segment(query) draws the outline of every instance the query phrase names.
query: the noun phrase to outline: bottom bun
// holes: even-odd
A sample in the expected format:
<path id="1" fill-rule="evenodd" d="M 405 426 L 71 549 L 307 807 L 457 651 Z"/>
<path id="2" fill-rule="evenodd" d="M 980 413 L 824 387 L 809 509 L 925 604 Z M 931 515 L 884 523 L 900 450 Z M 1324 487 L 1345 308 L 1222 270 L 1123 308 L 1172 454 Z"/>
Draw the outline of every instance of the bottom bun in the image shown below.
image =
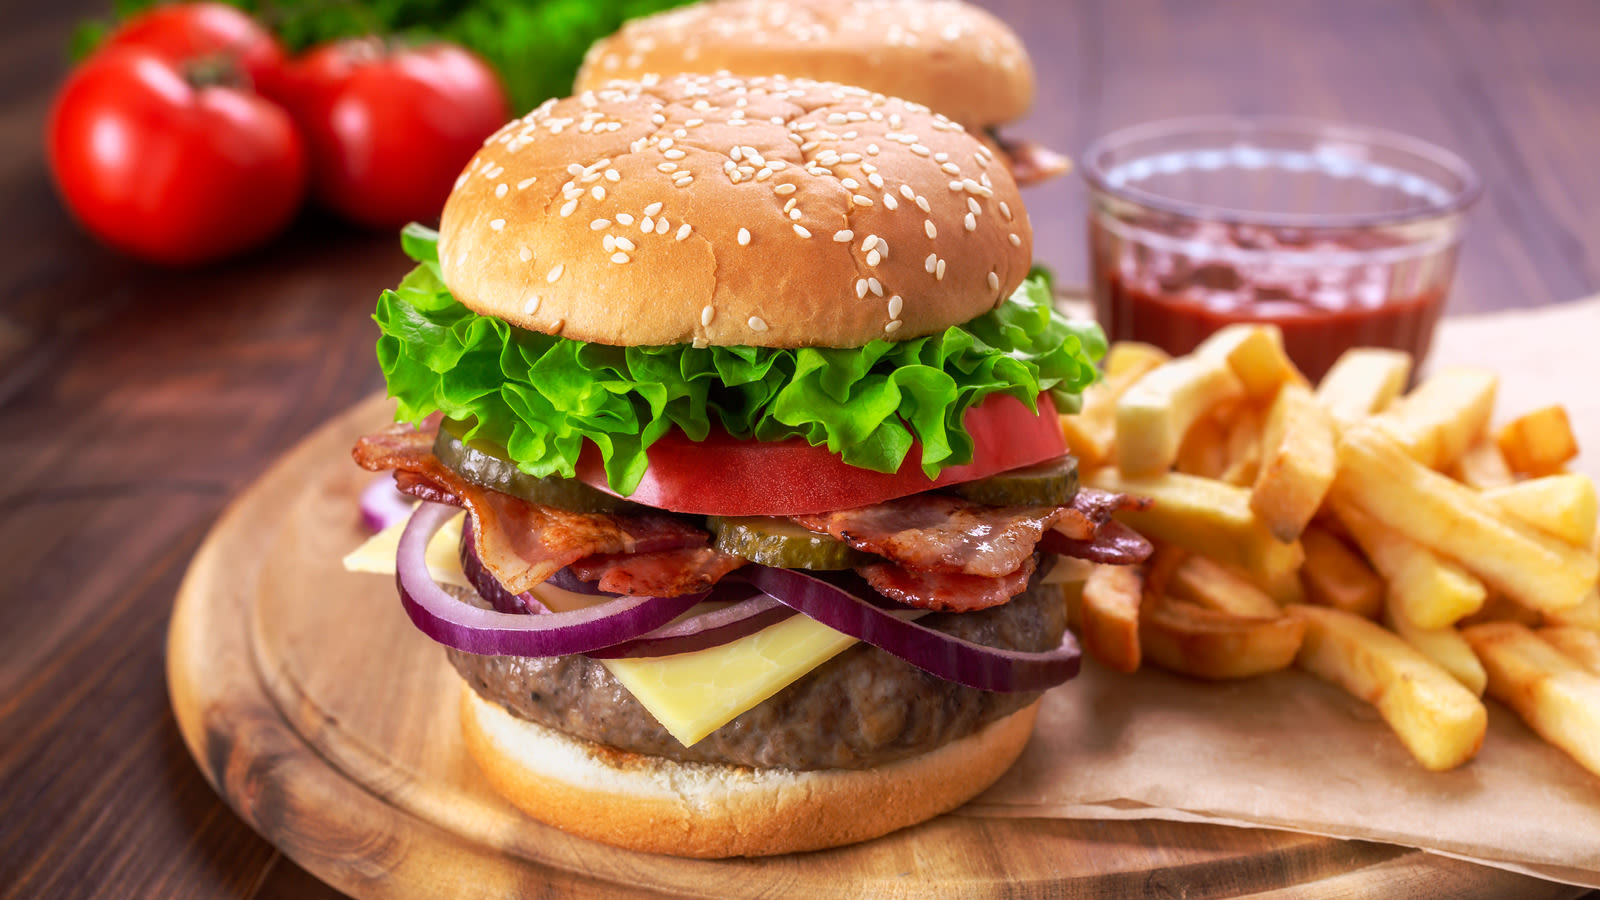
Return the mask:
<path id="1" fill-rule="evenodd" d="M 797 771 L 680 762 L 614 750 L 519 719 L 464 685 L 461 718 L 468 749 L 495 789 L 532 818 L 582 837 L 633 850 L 699 858 L 770 855 L 827 848 L 870 839 L 926 820 L 955 808 L 993 784 L 1017 759 L 1031 734 L 1038 706 L 1036 702 L 964 738 L 928 753 L 873 769 Z"/>

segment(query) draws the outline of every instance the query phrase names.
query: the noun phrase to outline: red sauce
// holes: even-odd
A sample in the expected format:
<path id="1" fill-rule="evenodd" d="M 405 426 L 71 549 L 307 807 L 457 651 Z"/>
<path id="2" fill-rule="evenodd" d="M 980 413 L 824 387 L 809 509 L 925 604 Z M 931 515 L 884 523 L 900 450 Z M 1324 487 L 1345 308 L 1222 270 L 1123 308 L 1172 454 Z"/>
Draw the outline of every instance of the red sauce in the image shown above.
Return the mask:
<path id="1" fill-rule="evenodd" d="M 1253 228 L 1205 223 L 1188 225 L 1179 236 L 1164 228 L 1161 233 L 1191 242 L 1187 254 L 1153 248 L 1107 231 L 1090 220 L 1095 313 L 1111 339 L 1149 342 L 1177 355 L 1192 351 L 1204 338 L 1228 324 L 1263 321 L 1280 326 L 1289 357 L 1315 383 L 1348 347 L 1360 346 L 1388 347 L 1411 352 L 1419 367 L 1429 348 L 1454 266 L 1455 245 L 1397 261 L 1319 261 L 1317 254 L 1404 247 L 1404 241 L 1367 231 L 1299 238 Z M 1224 261 L 1228 247 L 1258 252 L 1249 261 Z M 1199 248 L 1219 247 L 1214 256 Z"/>

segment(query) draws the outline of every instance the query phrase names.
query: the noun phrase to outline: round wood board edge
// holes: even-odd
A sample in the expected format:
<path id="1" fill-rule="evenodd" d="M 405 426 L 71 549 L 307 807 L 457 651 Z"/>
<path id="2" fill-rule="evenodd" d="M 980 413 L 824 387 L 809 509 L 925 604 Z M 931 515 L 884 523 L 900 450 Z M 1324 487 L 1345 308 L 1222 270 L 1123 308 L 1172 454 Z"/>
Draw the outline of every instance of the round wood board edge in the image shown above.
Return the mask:
<path id="1" fill-rule="evenodd" d="M 795 886 L 792 867 L 821 867 L 831 886 L 852 896 L 920 897 L 950 894 L 1022 897 L 1165 896 L 1345 897 L 1349 896 L 1570 898 L 1583 890 L 1404 848 L 1267 831 L 1156 821 L 1105 822 L 1047 819 L 981 819 L 947 816 L 865 845 L 774 860 L 684 861 L 593 845 L 597 858 L 620 853 L 630 858 L 623 870 L 658 869 L 663 878 L 646 883 L 617 881 L 602 865 L 570 866 L 506 854 L 398 808 L 329 762 L 276 705 L 262 681 L 251 647 L 253 585 L 265 562 L 259 551 L 293 506 L 307 469 L 344 464 L 355 436 L 384 424 L 391 404 L 375 395 L 327 423 L 285 455 L 231 504 L 203 541 L 178 591 L 168 637 L 167 672 L 171 702 L 187 747 L 221 797 L 256 831 L 321 880 L 357 898 L 426 898 L 474 896 L 773 896 Z M 1032 845 L 1033 872 L 1012 871 L 1005 860 L 968 859 L 977 869 L 951 882 L 915 865 L 907 871 L 863 871 L 863 860 L 896 857 L 923 859 L 970 840 L 992 849 Z M 1169 843 L 1179 857 L 1155 868 L 1082 872 L 1054 870 L 1036 863 L 1053 849 L 1099 845 L 1107 855 Z M 1266 851 L 1220 864 L 1198 856 L 1185 864 L 1182 849 L 1249 846 Z M 726 877 L 702 878 L 721 869 Z"/>

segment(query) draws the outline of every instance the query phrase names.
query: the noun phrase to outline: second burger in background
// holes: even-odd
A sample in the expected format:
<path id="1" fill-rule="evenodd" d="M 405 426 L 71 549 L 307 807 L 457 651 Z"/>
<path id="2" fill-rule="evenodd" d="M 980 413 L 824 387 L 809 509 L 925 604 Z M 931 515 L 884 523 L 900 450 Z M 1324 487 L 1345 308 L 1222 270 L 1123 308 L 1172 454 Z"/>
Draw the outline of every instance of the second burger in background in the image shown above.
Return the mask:
<path id="1" fill-rule="evenodd" d="M 958 0 L 712 0 L 630 21 L 619 32 L 592 45 L 576 78 L 575 90 L 594 89 L 613 79 L 635 79 L 647 74 L 727 72 L 739 76 L 782 75 L 845 83 L 923 105 L 956 121 L 1000 153 L 1019 185 L 1037 184 L 1069 171 L 1067 158 L 1031 141 L 1000 137 L 999 127 L 1024 116 L 1034 103 L 1035 75 L 1028 53 L 1014 30 L 986 11 Z"/>

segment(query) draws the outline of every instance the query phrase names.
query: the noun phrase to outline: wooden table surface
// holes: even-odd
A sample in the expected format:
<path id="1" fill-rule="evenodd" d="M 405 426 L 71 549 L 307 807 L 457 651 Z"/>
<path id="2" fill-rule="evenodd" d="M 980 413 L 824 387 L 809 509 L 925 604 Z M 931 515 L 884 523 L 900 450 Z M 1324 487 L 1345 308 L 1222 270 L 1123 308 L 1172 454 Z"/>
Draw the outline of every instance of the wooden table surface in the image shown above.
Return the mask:
<path id="1" fill-rule="evenodd" d="M 379 387 L 369 315 L 378 292 L 409 268 L 393 236 L 357 233 L 312 216 L 263 253 L 200 272 L 165 272 L 114 256 L 75 230 L 48 183 L 39 137 L 50 99 L 64 72 L 63 46 L 73 21 L 107 3 L 59 0 L 40 4 L 7 3 L 0 15 L 0 468 L 0 551 L 8 573 L 0 594 L 0 889 L 2 897 L 328 897 L 336 895 L 252 833 L 215 795 L 187 754 L 168 708 L 161 658 L 172 597 L 191 554 L 226 502 L 313 427 Z M 1387 0 L 1189 3 L 1184 0 L 985 1 L 1024 34 L 1040 69 L 1038 111 L 1014 131 L 1074 153 L 1104 130 L 1159 117 L 1198 112 L 1296 113 L 1400 129 L 1454 148 L 1480 170 L 1488 188 L 1474 215 L 1451 308 L 1455 313 L 1558 303 L 1600 291 L 1600 18 L 1593 0 L 1530 3 Z M 1083 188 L 1074 178 L 1028 194 L 1040 256 L 1069 283 L 1084 279 Z"/>

